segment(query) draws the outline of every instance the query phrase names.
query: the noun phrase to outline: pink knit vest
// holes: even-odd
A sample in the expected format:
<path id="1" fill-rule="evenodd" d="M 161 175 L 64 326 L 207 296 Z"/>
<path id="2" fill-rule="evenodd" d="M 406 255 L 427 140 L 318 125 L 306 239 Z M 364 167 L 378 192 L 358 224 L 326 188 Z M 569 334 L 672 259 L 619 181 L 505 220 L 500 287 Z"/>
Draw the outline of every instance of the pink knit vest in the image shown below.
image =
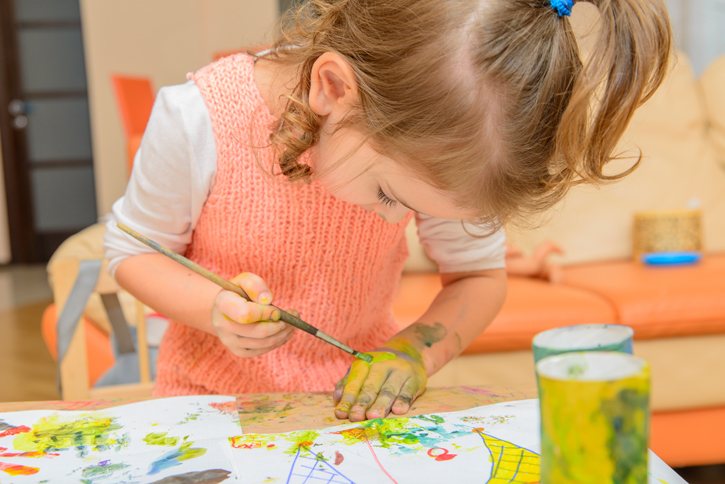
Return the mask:
<path id="1" fill-rule="evenodd" d="M 268 167 L 275 154 L 271 149 L 253 149 L 266 141 L 274 118 L 269 114 L 254 82 L 254 63 L 251 57 L 241 54 L 228 57 L 199 70 L 193 77 L 209 108 L 217 149 L 217 173 L 214 187 L 203 209 L 186 256 L 229 280 L 242 272 L 252 272 L 263 278 L 271 289 L 276 306 L 286 309 L 298 309 L 303 319 L 357 350 L 368 351 L 380 346 L 397 331 L 391 311 L 391 305 L 407 253 L 404 231 L 406 221 L 394 225 L 384 222 L 376 214 L 333 198 L 317 183 L 299 186 L 270 181 L 257 164 Z M 235 356 L 214 336 L 172 321 L 164 336 L 159 353 L 154 394 L 160 396 L 215 393 L 225 394 L 332 390 L 353 360 L 348 354 L 301 331 L 288 343 L 262 356 L 246 359 Z"/>

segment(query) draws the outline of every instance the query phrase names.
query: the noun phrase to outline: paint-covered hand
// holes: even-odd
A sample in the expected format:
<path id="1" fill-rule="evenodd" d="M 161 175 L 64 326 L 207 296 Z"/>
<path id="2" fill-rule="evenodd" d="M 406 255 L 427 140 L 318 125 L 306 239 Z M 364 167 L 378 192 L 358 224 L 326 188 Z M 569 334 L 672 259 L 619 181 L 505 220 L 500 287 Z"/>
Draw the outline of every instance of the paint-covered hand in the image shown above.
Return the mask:
<path id="1" fill-rule="evenodd" d="M 247 301 L 240 296 L 232 292 L 223 290 L 218 293 L 212 311 L 212 323 L 222 343 L 230 349 L 237 356 L 246 358 L 262 355 L 286 343 L 294 334 L 294 328 L 280 321 L 280 314 L 279 310 L 270 306 L 272 299 L 271 292 L 264 281 L 257 275 L 249 273 L 244 273 L 230 280 L 242 288 L 254 302 Z M 293 310 L 289 311 L 299 318 L 299 313 Z"/>
<path id="2" fill-rule="evenodd" d="M 382 348 L 368 353 L 374 358 L 371 365 L 361 360 L 354 361 L 344 378 L 337 383 L 333 397 L 336 404 L 335 414 L 338 419 L 349 418 L 350 421 L 361 421 L 366 419 L 385 418 L 391 411 L 397 415 L 405 414 L 415 399 L 424 392 L 427 384 L 427 376 L 424 363 L 419 352 L 409 344 L 388 343 L 389 347 Z"/>

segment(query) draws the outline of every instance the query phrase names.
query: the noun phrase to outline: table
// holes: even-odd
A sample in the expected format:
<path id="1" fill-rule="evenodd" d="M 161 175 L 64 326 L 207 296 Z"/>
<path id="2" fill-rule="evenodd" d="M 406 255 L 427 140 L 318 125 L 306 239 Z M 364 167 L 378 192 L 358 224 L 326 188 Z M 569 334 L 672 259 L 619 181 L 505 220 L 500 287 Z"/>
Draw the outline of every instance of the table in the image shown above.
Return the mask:
<path id="1" fill-rule="evenodd" d="M 309 430 L 318 430 L 346 423 L 335 418 L 332 392 L 311 392 L 306 393 L 249 394 L 235 396 L 236 401 L 226 401 L 218 410 L 233 414 L 235 409 L 239 417 L 243 435 L 268 434 Z M 515 389 L 499 386 L 452 387 L 430 388 L 413 405 L 407 416 L 458 411 L 500 403 L 537 398 L 536 388 Z M 149 399 L 119 399 L 113 400 L 78 401 L 49 401 L 0 403 L 0 413 L 29 410 L 64 410 L 87 411 L 99 410 Z M 684 484 L 683 480 L 654 454 L 650 453 L 650 483 Z M 103 466 L 103 463 L 88 468 L 93 470 Z"/>
<path id="2" fill-rule="evenodd" d="M 334 406 L 331 392 L 309 392 L 307 393 L 281 393 L 240 395 L 236 397 L 238 411 L 243 433 L 258 433 L 263 434 L 325 428 L 345 423 L 334 417 Z M 451 387 L 428 388 L 425 393 L 414 402 L 407 416 L 432 413 L 449 412 L 509 401 L 537 398 L 536 388 L 514 389 L 501 386 Z M 78 401 L 45 401 L 0 403 L 0 413 L 27 410 L 59 410 L 92 411 L 140 401 L 140 399 L 116 399 L 112 400 Z"/>

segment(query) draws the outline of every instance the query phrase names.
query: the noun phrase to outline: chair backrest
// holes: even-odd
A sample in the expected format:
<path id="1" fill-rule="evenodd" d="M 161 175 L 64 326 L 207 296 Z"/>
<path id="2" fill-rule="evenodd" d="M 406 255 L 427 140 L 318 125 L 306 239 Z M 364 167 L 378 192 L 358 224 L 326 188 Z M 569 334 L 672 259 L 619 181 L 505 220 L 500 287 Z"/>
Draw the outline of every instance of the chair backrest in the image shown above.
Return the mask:
<path id="1" fill-rule="evenodd" d="M 113 74 L 111 78 L 121 119 L 126 136 L 127 161 L 128 173 L 132 171 L 134 157 L 139 147 L 154 104 L 154 95 L 150 79 L 143 77 L 136 77 Z"/>
<path id="2" fill-rule="evenodd" d="M 111 77 L 122 122 L 127 138 L 137 135 L 142 135 L 146 127 L 154 102 L 154 95 L 150 79 L 145 77 L 134 77 L 114 74 Z"/>
<path id="3" fill-rule="evenodd" d="M 144 309 L 142 303 L 136 302 L 137 320 L 136 326 L 137 338 L 136 350 L 138 354 L 140 371 L 140 383 L 119 385 L 95 388 L 90 388 L 88 380 L 88 366 L 85 336 L 85 328 L 83 324 L 76 324 L 62 359 L 59 350 L 59 376 L 63 400 L 78 400 L 120 398 L 150 398 L 153 385 L 151 381 Z M 81 271 L 81 259 L 68 259 L 56 262 L 54 273 L 54 297 L 58 312 L 62 316 Z M 92 291 L 102 295 L 115 294 L 121 289 L 106 270 L 107 261 L 103 260 Z M 60 331 L 61 322 L 59 318 L 58 326 Z M 80 319 L 80 311 L 76 320 Z M 59 335 L 59 341 L 64 338 Z"/>

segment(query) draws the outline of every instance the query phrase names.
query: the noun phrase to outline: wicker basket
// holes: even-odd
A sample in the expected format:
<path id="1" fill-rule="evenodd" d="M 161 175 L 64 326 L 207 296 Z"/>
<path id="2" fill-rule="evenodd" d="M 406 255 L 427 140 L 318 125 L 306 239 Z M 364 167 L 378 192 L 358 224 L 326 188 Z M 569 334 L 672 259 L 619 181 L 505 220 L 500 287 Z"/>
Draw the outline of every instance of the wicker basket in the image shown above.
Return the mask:
<path id="1" fill-rule="evenodd" d="M 652 252 L 685 251 L 702 251 L 702 233 L 701 212 L 697 210 L 673 210 L 671 211 L 643 212 L 635 214 L 633 232 L 633 255 L 637 260 L 642 253 Z"/>

